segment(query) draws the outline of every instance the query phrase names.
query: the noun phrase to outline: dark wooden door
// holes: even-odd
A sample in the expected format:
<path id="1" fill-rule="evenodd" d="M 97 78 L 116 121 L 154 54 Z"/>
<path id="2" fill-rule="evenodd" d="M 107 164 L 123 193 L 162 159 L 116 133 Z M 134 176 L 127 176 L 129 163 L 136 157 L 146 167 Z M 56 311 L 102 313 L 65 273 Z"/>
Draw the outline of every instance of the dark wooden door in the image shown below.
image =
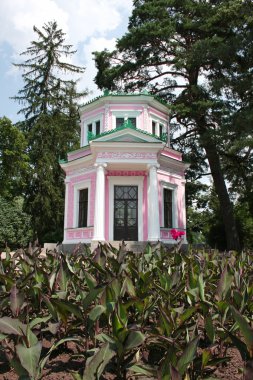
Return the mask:
<path id="1" fill-rule="evenodd" d="M 138 241 L 138 186 L 114 186 L 114 240 Z"/>

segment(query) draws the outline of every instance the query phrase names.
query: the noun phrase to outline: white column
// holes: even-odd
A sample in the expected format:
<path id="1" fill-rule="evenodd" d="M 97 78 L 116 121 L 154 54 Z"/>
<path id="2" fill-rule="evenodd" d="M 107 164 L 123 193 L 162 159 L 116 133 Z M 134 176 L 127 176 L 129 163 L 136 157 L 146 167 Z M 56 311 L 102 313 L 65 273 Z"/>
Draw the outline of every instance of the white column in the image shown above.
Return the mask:
<path id="1" fill-rule="evenodd" d="M 94 233 L 93 240 L 96 241 L 104 241 L 105 239 L 105 167 L 108 165 L 105 163 L 101 164 L 94 164 L 97 168 L 96 183 L 95 206 L 94 225 Z"/>
<path id="2" fill-rule="evenodd" d="M 68 227 L 68 214 L 69 206 L 68 201 L 69 203 L 68 195 L 69 191 L 70 181 L 69 179 L 65 178 L 65 199 L 64 216 L 64 242 L 66 242 L 67 238 L 67 231 L 66 231 Z"/>
<path id="3" fill-rule="evenodd" d="M 151 241 L 156 241 L 160 240 L 160 232 L 159 209 L 158 189 L 157 172 L 157 167 L 159 167 L 159 165 L 148 165 L 149 171 L 149 176 L 148 199 L 148 240 Z"/>

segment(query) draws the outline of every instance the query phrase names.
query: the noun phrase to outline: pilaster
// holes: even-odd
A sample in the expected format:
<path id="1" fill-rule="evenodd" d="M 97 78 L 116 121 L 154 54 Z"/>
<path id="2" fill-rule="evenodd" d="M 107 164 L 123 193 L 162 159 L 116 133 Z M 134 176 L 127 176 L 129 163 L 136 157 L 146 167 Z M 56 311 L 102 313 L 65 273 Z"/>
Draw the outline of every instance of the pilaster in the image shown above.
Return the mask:
<path id="1" fill-rule="evenodd" d="M 156 241 L 160 240 L 160 231 L 159 208 L 158 190 L 157 171 L 158 166 L 159 168 L 159 163 L 154 165 L 148 165 L 149 173 L 148 199 L 148 240 L 151 241 Z"/>
<path id="2" fill-rule="evenodd" d="M 96 170 L 96 185 L 95 204 L 94 227 L 94 233 L 93 240 L 96 241 L 105 241 L 105 169 L 107 165 L 106 163 L 97 163 L 95 164 Z"/>

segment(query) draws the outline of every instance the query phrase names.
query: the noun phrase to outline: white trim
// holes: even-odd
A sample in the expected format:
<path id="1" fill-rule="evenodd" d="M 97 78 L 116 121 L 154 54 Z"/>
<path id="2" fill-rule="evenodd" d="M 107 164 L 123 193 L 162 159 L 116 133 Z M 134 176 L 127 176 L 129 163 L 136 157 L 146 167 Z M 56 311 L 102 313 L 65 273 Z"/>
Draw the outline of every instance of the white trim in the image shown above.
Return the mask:
<path id="1" fill-rule="evenodd" d="M 65 180 L 65 198 L 64 215 L 64 242 L 66 239 L 66 232 L 68 217 L 68 206 L 69 198 L 68 200 L 69 194 L 69 186 L 71 186 L 70 181 L 69 182 L 66 178 Z"/>
<path id="2" fill-rule="evenodd" d="M 73 221 L 74 225 L 73 228 L 78 228 L 78 217 L 79 197 L 79 191 L 82 189 L 88 188 L 88 204 L 87 219 L 87 228 L 90 224 L 90 195 L 91 183 L 90 179 L 88 179 L 83 181 L 75 183 L 73 186 L 74 186 L 74 204 L 73 206 L 74 210 L 73 215 Z M 82 228 L 86 228 L 86 227 L 82 227 Z"/>
<path id="3" fill-rule="evenodd" d="M 77 177 L 81 176 L 82 175 L 90 174 L 96 172 L 94 168 L 94 164 L 92 167 L 84 168 L 77 170 L 74 172 L 70 174 L 66 175 L 65 179 L 68 181 L 69 181 L 74 178 Z"/>
<path id="4" fill-rule="evenodd" d="M 141 110 L 139 111 L 133 110 L 135 111 L 127 110 L 111 110 L 112 114 L 112 129 L 116 129 L 116 118 L 136 118 L 136 128 L 139 128 L 140 124 L 139 116 L 140 116 L 142 112 Z"/>
<path id="5" fill-rule="evenodd" d="M 161 199 L 162 205 L 161 203 L 162 209 L 162 228 L 165 228 L 164 225 L 164 188 L 171 190 L 172 190 L 172 227 L 166 227 L 167 228 L 178 228 L 178 201 L 178 186 L 170 183 L 168 182 L 161 181 L 160 183 L 161 195 Z"/>
<path id="6" fill-rule="evenodd" d="M 143 203 L 143 184 L 144 176 L 136 177 L 108 176 L 109 182 L 109 240 L 112 241 L 114 240 L 113 234 L 114 226 L 114 185 L 128 185 L 132 186 L 133 185 L 138 186 L 138 241 L 143 241 L 143 213 L 142 209 Z"/>
<path id="7" fill-rule="evenodd" d="M 81 146 L 81 147 L 84 146 L 88 145 L 88 141 L 87 137 L 88 131 L 88 125 L 91 124 L 92 124 L 92 132 L 95 136 L 96 132 L 96 122 L 100 121 L 100 132 L 101 134 L 104 130 L 102 122 L 103 118 L 103 113 L 98 113 L 98 114 L 89 118 L 83 120 L 83 130 L 81 134 L 82 135 Z"/>
<path id="8" fill-rule="evenodd" d="M 151 126 L 149 126 L 149 132 L 153 134 L 153 122 L 155 122 L 155 135 L 161 137 L 160 134 L 160 125 L 162 125 L 162 133 L 166 133 L 168 129 L 168 120 L 166 119 L 164 119 L 154 114 L 153 115 L 151 111 L 150 113 L 150 121 Z"/>
<path id="9" fill-rule="evenodd" d="M 80 243 L 91 243 L 91 238 L 89 239 L 82 239 L 70 240 L 66 240 L 64 239 L 62 243 L 63 245 L 72 244 L 78 245 Z"/>

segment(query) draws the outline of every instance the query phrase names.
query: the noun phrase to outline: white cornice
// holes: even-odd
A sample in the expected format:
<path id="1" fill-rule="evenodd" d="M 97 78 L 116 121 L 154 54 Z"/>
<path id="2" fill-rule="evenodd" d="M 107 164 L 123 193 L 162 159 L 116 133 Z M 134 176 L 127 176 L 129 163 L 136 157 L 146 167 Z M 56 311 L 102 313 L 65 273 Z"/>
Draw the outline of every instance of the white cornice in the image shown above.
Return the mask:
<path id="1" fill-rule="evenodd" d="M 151 95 L 109 95 L 107 96 L 103 96 L 89 103 L 79 107 L 79 113 L 82 114 L 85 112 L 88 112 L 99 107 L 100 106 L 104 106 L 112 104 L 122 105 L 125 104 L 138 104 L 142 103 L 143 106 L 148 105 L 164 113 L 169 115 L 170 111 L 166 105 L 164 105 L 157 100 Z"/>

